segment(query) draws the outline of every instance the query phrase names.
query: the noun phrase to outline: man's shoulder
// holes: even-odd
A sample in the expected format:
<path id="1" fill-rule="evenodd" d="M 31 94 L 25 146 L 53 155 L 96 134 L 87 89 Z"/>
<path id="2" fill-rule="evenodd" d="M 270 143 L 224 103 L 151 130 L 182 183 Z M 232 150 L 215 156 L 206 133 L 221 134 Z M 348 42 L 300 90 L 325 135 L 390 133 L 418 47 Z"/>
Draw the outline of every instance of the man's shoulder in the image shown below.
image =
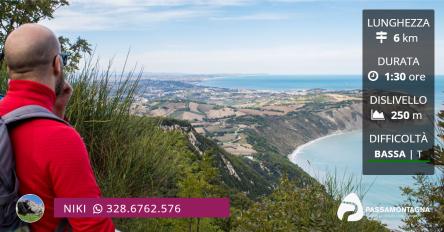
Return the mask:
<path id="1" fill-rule="evenodd" d="M 15 146 L 30 146 L 23 149 L 33 153 L 38 156 L 41 156 L 41 159 L 52 163 L 63 162 L 64 159 L 68 161 L 78 160 L 82 160 L 87 153 L 86 147 L 84 141 L 78 132 L 72 127 L 58 121 L 47 119 L 35 119 L 13 129 L 12 139 L 16 142 Z"/>
<path id="2" fill-rule="evenodd" d="M 86 147 L 83 139 L 77 131 L 72 127 L 65 124 L 61 122 L 56 121 L 47 119 L 39 119 L 34 122 L 35 124 L 34 135 L 40 137 L 39 139 L 34 141 L 34 143 L 39 145 L 42 150 L 49 152 L 47 153 L 56 154 L 58 158 L 59 156 L 58 154 L 63 153 L 64 155 L 60 157 L 66 158 L 73 155 L 78 156 L 82 154 L 87 154 Z M 30 127 L 34 125 L 29 124 Z"/>
<path id="3" fill-rule="evenodd" d="M 75 139 L 81 139 L 79 133 L 71 126 L 66 123 L 61 122 L 56 120 L 43 118 L 37 118 L 39 119 L 34 119 L 30 122 L 23 125 L 26 129 L 33 129 L 42 136 L 50 139 L 54 139 L 54 137 L 58 138 Z"/>

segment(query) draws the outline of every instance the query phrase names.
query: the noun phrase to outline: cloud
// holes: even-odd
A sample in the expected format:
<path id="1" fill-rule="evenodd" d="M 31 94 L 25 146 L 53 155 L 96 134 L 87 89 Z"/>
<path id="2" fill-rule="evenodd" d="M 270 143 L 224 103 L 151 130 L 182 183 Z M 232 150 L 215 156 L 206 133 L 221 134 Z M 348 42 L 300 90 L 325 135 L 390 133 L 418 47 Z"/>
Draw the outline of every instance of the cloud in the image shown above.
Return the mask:
<path id="1" fill-rule="evenodd" d="M 285 74 L 355 74 L 361 72 L 361 48 L 359 44 L 343 47 L 333 46 L 330 44 L 304 44 L 299 46 L 292 45 L 266 48 L 221 50 L 217 49 L 196 51 L 188 50 L 181 50 L 173 49 L 169 50 L 134 53 L 130 55 L 130 63 L 137 63 L 143 66 L 145 71 L 150 72 L 202 73 L 262 73 Z M 117 56 L 115 62 L 117 69 L 123 65 L 124 60 Z"/>
<path id="2" fill-rule="evenodd" d="M 252 0 L 97 0 L 93 1 L 89 0 L 73 0 L 72 3 L 73 5 L 80 4 L 84 4 L 100 6 L 104 7 L 105 6 L 114 6 L 125 7 L 132 6 L 130 7 L 138 6 L 142 6 L 146 7 L 151 6 L 228 6 L 243 5 L 252 2 Z"/>
<path id="3" fill-rule="evenodd" d="M 350 44 L 345 42 L 338 41 L 324 35 L 320 36 L 320 41 L 295 41 L 291 44 L 261 43 L 263 48 L 240 48 L 228 43 L 223 46 L 214 46 L 205 50 L 198 44 L 205 32 L 190 35 L 200 38 L 195 41 L 183 41 L 179 30 L 176 35 L 177 39 L 165 39 L 169 43 L 179 43 L 167 46 L 162 42 L 150 46 L 146 50 L 132 51 L 129 63 L 137 63 L 144 66 L 145 70 L 149 72 L 211 73 L 270 73 L 285 74 L 289 73 L 312 74 L 352 74 L 361 73 L 361 41 L 357 38 L 349 40 Z M 85 0 L 73 0 L 71 6 L 62 8 L 56 11 L 55 19 L 43 22 L 58 33 L 63 32 L 94 31 L 113 30 L 119 32 L 126 30 L 143 30 L 157 23 L 195 19 L 208 24 L 208 20 L 235 21 L 251 21 L 272 20 L 284 20 L 299 15 L 286 13 L 279 14 L 275 11 L 265 12 L 261 9 L 259 13 L 255 7 L 243 9 L 244 5 L 256 3 L 248 0 L 164 0 L 99 0 L 95 1 Z M 116 56 L 115 62 L 117 70 L 123 63 L 124 53 Z M 444 73 L 444 67 L 440 62 L 436 62 L 436 73 Z M 443 39 L 436 41 L 436 51 L 440 51 L 444 46 Z M 103 49 L 108 55 L 112 49 L 123 49 L 117 45 Z M 215 40 L 211 44 L 224 43 L 223 38 L 214 38 L 210 36 L 209 39 Z M 278 0 L 296 3 L 313 0 Z M 437 52 L 436 60 L 443 60 L 443 53 Z M 143 44 L 129 44 L 142 48 Z M 319 21 L 332 20 L 337 19 L 325 19 L 320 17 Z M 241 6 L 232 11 L 231 6 Z M 258 39 L 253 34 L 250 41 Z M 99 36 L 98 41 L 107 39 Z M 302 30 L 297 28 L 289 28 L 289 30 Z M 127 36 L 135 36 L 131 32 Z M 246 35 L 241 33 L 240 39 Z M 154 47 L 156 50 L 147 50 Z M 232 34 L 233 38 L 238 34 Z"/>
<path id="4" fill-rule="evenodd" d="M 158 11 L 141 9 L 136 7 L 126 7 L 128 8 L 96 9 L 82 11 L 64 8 L 56 12 L 55 19 L 44 21 L 41 23 L 58 32 L 92 31 L 109 30 L 118 30 L 129 29 L 133 30 L 142 29 L 153 23 L 175 20 L 181 20 L 204 16 L 210 13 L 210 11 L 199 11 L 191 9 L 175 9 Z"/>
<path id="5" fill-rule="evenodd" d="M 260 1 L 248 0 L 97 0 L 93 1 L 89 0 L 71 0 L 69 6 L 60 8 L 56 11 L 52 20 L 46 20 L 41 23 L 59 32 L 93 31 L 126 29 L 139 30 L 148 27 L 153 24 L 159 22 L 183 20 L 198 18 L 205 20 L 222 21 L 259 21 L 282 20 L 288 19 L 294 16 L 287 13 L 267 12 L 254 12 L 230 14 L 230 7 L 249 7 L 253 5 L 261 3 Z M 303 2 L 312 0 L 290 0 L 291 2 Z M 285 2 L 289 0 L 278 0 L 276 3 Z M 270 0 L 271 3 L 277 0 Z"/>
<path id="6" fill-rule="evenodd" d="M 58 9 L 55 13 L 54 19 L 41 22 L 47 26 L 58 32 L 92 31 L 128 29 L 137 30 L 158 22 L 181 20 L 202 17 L 210 18 L 215 15 L 216 9 L 223 7 L 244 5 L 250 2 L 250 0 L 98 0 L 94 1 L 88 0 L 72 0 L 70 6 Z"/>
<path id="7" fill-rule="evenodd" d="M 257 13 L 255 14 L 246 15 L 234 16 L 212 17 L 211 20 L 222 21 L 244 21 L 263 20 L 269 21 L 272 20 L 283 20 L 291 18 L 291 15 L 286 14 L 268 13 Z"/>
<path id="8" fill-rule="evenodd" d="M 327 75 L 340 74 L 360 74 L 362 71 L 362 48 L 360 43 L 353 44 L 323 43 L 305 43 L 298 45 L 291 45 L 272 47 L 241 49 L 214 49 L 195 51 L 197 50 L 186 50 L 178 48 L 172 48 L 163 50 L 151 51 L 131 52 L 128 63 L 136 63 L 144 68 L 145 72 L 190 73 L 241 73 L 245 74 L 258 73 L 283 74 L 323 74 Z M 114 67 L 117 71 L 123 66 L 124 60 L 123 54 L 115 57 Z M 436 72 L 437 75 L 444 73 L 444 65 L 437 61 Z M 444 41 L 437 41 L 437 48 L 444 46 Z M 443 58 L 443 54 L 438 54 L 436 59 Z"/>

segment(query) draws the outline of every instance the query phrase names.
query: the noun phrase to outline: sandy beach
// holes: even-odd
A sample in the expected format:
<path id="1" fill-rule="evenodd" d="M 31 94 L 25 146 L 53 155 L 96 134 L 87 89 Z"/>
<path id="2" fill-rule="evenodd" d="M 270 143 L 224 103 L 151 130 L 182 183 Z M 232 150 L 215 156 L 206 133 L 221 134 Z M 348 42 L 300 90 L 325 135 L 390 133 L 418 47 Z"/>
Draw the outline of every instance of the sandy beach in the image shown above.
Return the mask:
<path id="1" fill-rule="evenodd" d="M 352 132 L 350 131 L 336 131 L 334 132 L 329 134 L 310 141 L 297 147 L 293 152 L 288 155 L 288 157 L 294 164 L 294 161 L 297 155 L 298 154 L 306 147 L 314 143 L 330 137 L 341 135 L 348 132 Z"/>

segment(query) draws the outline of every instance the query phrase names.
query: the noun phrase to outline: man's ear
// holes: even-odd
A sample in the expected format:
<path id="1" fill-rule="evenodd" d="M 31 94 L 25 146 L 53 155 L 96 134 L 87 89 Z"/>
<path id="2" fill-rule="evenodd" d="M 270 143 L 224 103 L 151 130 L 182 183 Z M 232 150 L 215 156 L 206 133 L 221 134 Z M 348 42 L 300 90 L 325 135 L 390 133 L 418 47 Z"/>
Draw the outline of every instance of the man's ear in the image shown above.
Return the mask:
<path id="1" fill-rule="evenodd" d="M 59 76 L 60 75 L 62 71 L 61 66 L 61 60 L 59 56 L 59 55 L 54 59 L 53 66 L 54 74 L 55 76 Z"/>

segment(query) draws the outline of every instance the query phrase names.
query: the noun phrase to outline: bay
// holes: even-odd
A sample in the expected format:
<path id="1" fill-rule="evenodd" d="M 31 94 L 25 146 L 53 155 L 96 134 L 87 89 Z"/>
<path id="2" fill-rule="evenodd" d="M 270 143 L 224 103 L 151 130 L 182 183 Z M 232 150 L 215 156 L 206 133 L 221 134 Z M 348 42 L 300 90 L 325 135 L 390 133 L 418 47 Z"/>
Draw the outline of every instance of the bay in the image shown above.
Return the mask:
<path id="1" fill-rule="evenodd" d="M 336 175 L 339 181 L 347 182 L 347 178 L 352 176 L 359 185 L 364 189 L 368 190 L 363 199 L 361 199 L 364 207 L 368 206 L 377 207 L 382 206 L 384 207 L 397 206 L 403 202 L 404 198 L 401 194 L 400 186 L 413 186 L 414 180 L 412 176 L 406 175 L 362 175 L 362 130 L 352 132 L 340 133 L 320 138 L 295 150 L 289 157 L 291 161 L 299 166 L 310 175 L 323 182 L 327 175 Z M 390 228 L 397 229 L 403 224 L 402 219 L 406 216 L 402 213 L 374 213 L 370 215 L 365 215 L 380 220 Z M 432 178 L 438 177 L 436 175 Z"/>
<path id="2" fill-rule="evenodd" d="M 339 133 L 320 138 L 302 146 L 295 150 L 289 157 L 291 161 L 301 167 L 308 173 L 322 182 L 326 175 L 336 173 L 339 178 L 352 176 L 356 179 L 361 179 L 361 184 L 363 188 L 369 188 L 362 201 L 364 206 L 398 206 L 404 199 L 401 194 L 400 186 L 412 186 L 414 183 L 412 176 L 402 175 L 366 176 L 362 175 L 362 141 L 361 130 L 351 132 L 343 133 Z M 212 78 L 203 81 L 199 83 L 201 85 L 215 87 L 235 89 L 245 89 L 279 91 L 292 91 L 316 89 L 321 89 L 337 91 L 340 90 L 353 90 L 362 88 L 362 75 L 249 75 L 247 76 L 232 76 Z M 388 225 L 389 228 L 398 229 L 403 224 L 402 219 L 405 215 L 401 213 L 383 214 L 378 214 L 366 215 L 379 220 Z M 443 108 L 444 96 L 444 76 L 437 76 L 435 79 L 435 108 L 437 112 Z"/>

